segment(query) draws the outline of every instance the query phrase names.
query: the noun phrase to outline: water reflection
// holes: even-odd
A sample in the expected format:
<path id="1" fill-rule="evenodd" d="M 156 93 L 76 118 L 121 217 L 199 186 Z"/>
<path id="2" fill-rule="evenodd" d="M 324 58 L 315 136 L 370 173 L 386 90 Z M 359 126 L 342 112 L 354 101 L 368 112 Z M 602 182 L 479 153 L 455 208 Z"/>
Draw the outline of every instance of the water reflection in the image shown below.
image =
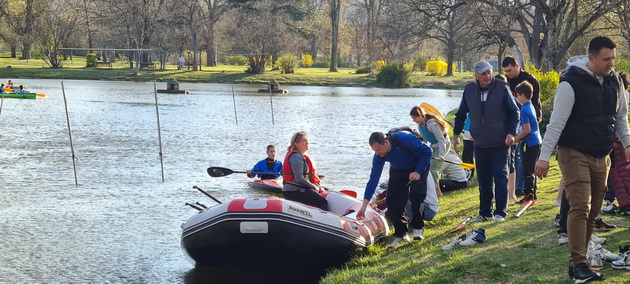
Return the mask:
<path id="1" fill-rule="evenodd" d="M 367 143 L 369 133 L 412 124 L 408 114 L 410 107 L 426 101 L 445 112 L 458 106 L 459 91 L 335 87 L 283 86 L 290 94 L 261 94 L 256 91 L 262 86 L 234 85 L 234 97 L 230 84 L 183 84 L 179 87 L 191 90 L 191 95 L 159 94 L 160 116 L 166 182 L 162 184 L 153 82 L 64 81 L 76 155 L 79 186 L 75 186 L 64 105 L 59 80 L 12 80 L 32 90 L 49 95 L 45 100 L 4 99 L 0 121 L 0 232 L 4 237 L 0 239 L 0 281 L 51 283 L 206 283 L 217 279 L 217 272 L 195 269 L 185 260 L 179 244 L 180 224 L 197 212 L 183 203 L 199 201 L 209 205 L 215 204 L 191 187 L 197 185 L 221 200 L 251 196 L 268 196 L 265 192 L 248 187 L 244 176 L 236 174 L 213 179 L 204 172 L 208 166 L 220 166 L 244 171 L 264 157 L 266 144 L 277 144 L 281 158 L 292 134 L 300 129 L 310 134 L 310 153 L 317 162 L 319 171 L 326 176 L 323 183 L 330 188 L 355 190 L 361 195 L 369 174 L 372 153 Z M 264 271 L 258 275 L 278 277 L 287 273 Z M 255 274 L 235 272 L 226 279 Z M 235 105 L 239 120 L 235 124 Z M 272 123 L 271 99 L 274 119 Z"/>

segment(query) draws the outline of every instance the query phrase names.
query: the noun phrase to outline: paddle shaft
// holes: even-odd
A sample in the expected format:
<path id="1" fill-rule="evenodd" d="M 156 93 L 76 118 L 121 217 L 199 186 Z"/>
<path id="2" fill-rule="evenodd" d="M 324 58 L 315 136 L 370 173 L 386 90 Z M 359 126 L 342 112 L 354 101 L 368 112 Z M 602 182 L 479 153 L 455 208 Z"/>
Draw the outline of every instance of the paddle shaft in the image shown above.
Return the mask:
<path id="1" fill-rule="evenodd" d="M 213 200 L 219 204 L 222 204 L 222 202 L 212 196 L 208 193 L 202 189 L 196 186 L 193 186 L 194 189 L 196 189 L 205 195 Z"/>

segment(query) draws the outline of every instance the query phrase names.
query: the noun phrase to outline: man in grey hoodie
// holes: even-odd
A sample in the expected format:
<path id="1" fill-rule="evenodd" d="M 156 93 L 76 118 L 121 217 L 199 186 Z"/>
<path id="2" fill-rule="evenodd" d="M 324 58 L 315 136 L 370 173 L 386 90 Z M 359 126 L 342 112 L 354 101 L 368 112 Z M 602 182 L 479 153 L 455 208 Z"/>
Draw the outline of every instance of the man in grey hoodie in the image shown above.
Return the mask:
<path id="1" fill-rule="evenodd" d="M 550 156 L 554 147 L 558 147 L 557 160 L 563 176 L 566 196 L 570 205 L 568 217 L 568 230 L 570 259 L 569 274 L 577 284 L 600 278 L 601 274 L 591 271 L 586 255 L 589 239 L 592 233 L 595 219 L 602 205 L 610 163 L 609 153 L 611 152 L 615 134 L 624 146 L 626 159 L 630 161 L 630 136 L 628 132 L 627 109 L 628 99 L 617 73 L 612 69 L 616 55 L 616 44 L 606 37 L 595 37 L 590 41 L 586 56 L 574 57 L 568 60 L 568 65 L 561 77 L 561 82 L 556 91 L 553 110 L 544 138 L 540 156 L 535 168 L 535 173 L 540 179 L 548 174 Z"/>

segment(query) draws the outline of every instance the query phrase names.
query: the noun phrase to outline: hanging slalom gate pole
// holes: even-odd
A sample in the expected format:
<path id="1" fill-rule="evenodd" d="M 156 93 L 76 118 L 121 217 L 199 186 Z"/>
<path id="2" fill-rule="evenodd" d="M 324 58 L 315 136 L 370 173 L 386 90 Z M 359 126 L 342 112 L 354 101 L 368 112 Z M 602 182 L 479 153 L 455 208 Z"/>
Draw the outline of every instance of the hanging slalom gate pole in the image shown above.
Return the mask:
<path id="1" fill-rule="evenodd" d="M 159 153 L 161 166 L 162 178 L 162 182 L 163 184 L 165 180 L 164 175 L 164 168 L 163 155 L 162 142 L 161 133 L 160 120 L 158 102 L 157 89 L 156 85 L 156 81 L 154 78 L 154 89 L 155 101 L 157 120 L 157 127 L 158 131 L 159 149 L 160 147 Z"/>
<path id="2" fill-rule="evenodd" d="M 61 83 L 65 109 L 67 121 L 68 132 L 70 143 L 71 152 L 75 181 L 75 185 L 78 186 L 78 180 L 76 162 L 75 149 L 74 151 L 73 143 L 71 127 L 69 116 L 67 100 L 65 92 L 65 88 L 63 78 L 61 82 Z"/>
<path id="3" fill-rule="evenodd" d="M 273 87 L 269 86 L 270 100 L 271 109 L 272 119 L 272 125 L 275 125 L 274 114 L 273 102 L 272 97 L 272 88 Z"/>
<path id="4" fill-rule="evenodd" d="M 3 104 L 4 96 L 4 92 L 2 92 L 2 98 L 0 100 L 0 115 L 1 113 Z"/>
<path id="5" fill-rule="evenodd" d="M 236 108 L 235 97 L 233 85 L 233 81 L 232 83 L 232 87 L 231 85 L 232 89 L 233 101 L 234 111 L 236 123 L 237 126 L 238 124 L 237 112 Z"/>

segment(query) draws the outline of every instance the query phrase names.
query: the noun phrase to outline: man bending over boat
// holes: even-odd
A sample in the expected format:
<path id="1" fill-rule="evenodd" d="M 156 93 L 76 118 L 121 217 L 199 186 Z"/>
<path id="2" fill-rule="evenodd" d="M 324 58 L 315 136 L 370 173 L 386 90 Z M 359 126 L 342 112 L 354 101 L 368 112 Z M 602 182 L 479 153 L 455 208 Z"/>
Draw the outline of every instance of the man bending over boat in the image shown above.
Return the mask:
<path id="1" fill-rule="evenodd" d="M 320 194 L 326 191 L 324 187 L 320 185 L 320 179 L 316 173 L 314 161 L 304 153 L 309 149 L 308 135 L 304 132 L 298 132 L 293 135 L 282 167 L 282 173 L 284 185 L 282 189 L 284 198 L 288 200 L 296 201 L 308 205 L 317 207 L 323 210 L 328 210 L 328 204 L 326 198 Z"/>
<path id="2" fill-rule="evenodd" d="M 365 219 L 365 210 L 378 184 L 385 162 L 390 162 L 387 202 L 387 213 L 394 226 L 396 239 L 387 247 L 394 248 L 403 242 L 409 242 L 410 238 L 407 234 L 408 229 L 407 225 L 408 221 L 405 215 L 405 206 L 408 200 L 411 200 L 412 210 L 412 216 L 411 224 L 414 240 L 422 240 L 424 223 L 420 208 L 427 194 L 427 177 L 430 173 L 429 166 L 432 154 L 431 148 L 425 144 L 413 133 L 409 131 L 404 130 L 391 133 L 387 135 L 381 132 L 373 132 L 369 139 L 370 146 L 375 153 L 372 163 L 372 170 L 365 191 L 362 207 L 357 213 L 358 220 Z"/>
<path id="3" fill-rule="evenodd" d="M 282 168 L 282 163 L 276 160 L 276 155 L 277 151 L 275 145 L 267 145 L 267 158 L 258 162 L 252 169 L 247 171 L 247 175 L 251 178 L 257 176 L 261 179 L 275 179 L 279 178 Z M 252 172 L 259 173 L 271 173 L 269 174 L 252 174 Z"/>

